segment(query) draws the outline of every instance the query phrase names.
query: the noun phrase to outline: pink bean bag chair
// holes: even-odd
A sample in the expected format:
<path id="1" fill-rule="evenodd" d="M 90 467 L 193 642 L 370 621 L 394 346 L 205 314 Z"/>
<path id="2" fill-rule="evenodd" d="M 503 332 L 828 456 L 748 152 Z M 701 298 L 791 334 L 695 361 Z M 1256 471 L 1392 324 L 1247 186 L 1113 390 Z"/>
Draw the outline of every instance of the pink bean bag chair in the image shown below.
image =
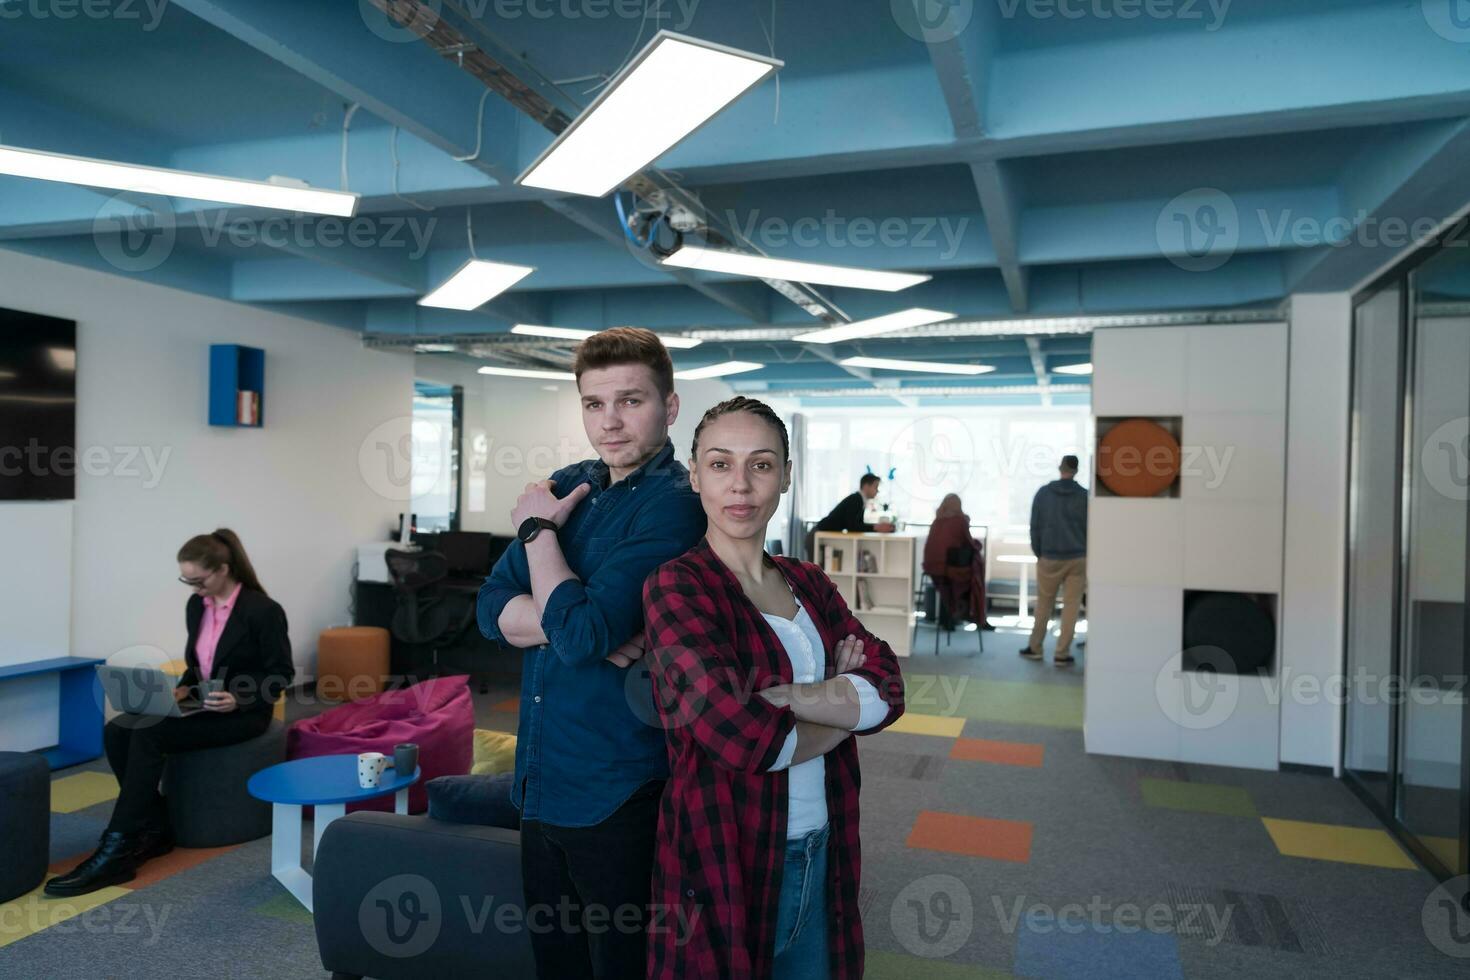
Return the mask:
<path id="1" fill-rule="evenodd" d="M 474 712 L 467 676 L 459 675 L 432 679 L 403 689 L 391 690 L 354 702 L 335 707 L 319 715 L 293 724 L 287 732 L 287 759 L 379 751 L 391 757 L 396 743 L 418 743 L 421 777 L 409 790 L 409 812 L 420 813 L 427 809 L 426 781 L 441 775 L 468 775 L 473 763 Z M 393 811 L 393 795 L 348 805 L 348 813 L 360 810 Z"/>

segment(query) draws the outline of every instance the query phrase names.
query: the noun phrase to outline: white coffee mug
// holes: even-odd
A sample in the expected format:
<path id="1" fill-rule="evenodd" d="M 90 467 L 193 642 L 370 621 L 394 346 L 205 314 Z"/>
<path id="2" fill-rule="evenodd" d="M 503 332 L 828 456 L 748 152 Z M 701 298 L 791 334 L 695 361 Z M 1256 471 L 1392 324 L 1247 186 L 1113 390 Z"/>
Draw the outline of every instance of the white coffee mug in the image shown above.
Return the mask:
<path id="1" fill-rule="evenodd" d="M 367 752 L 358 754 L 358 772 L 359 784 L 361 788 L 373 788 L 379 786 L 382 775 L 390 759 L 382 752 Z"/>

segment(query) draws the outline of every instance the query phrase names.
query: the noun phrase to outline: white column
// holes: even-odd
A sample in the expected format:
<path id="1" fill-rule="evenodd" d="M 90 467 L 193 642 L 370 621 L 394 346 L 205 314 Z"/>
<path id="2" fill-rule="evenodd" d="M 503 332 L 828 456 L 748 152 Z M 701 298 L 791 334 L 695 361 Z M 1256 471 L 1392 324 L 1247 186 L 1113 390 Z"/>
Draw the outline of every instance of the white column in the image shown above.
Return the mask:
<path id="1" fill-rule="evenodd" d="M 1347 500 L 1348 435 L 1350 399 L 1351 296 L 1347 293 L 1296 294 L 1291 302 L 1287 462 L 1280 666 L 1281 700 L 1280 762 L 1332 767 L 1340 772 L 1341 744 L 1341 709 L 1328 694 L 1338 688 L 1332 678 L 1342 676 Z M 1299 678 L 1312 678 L 1311 687 Z"/>

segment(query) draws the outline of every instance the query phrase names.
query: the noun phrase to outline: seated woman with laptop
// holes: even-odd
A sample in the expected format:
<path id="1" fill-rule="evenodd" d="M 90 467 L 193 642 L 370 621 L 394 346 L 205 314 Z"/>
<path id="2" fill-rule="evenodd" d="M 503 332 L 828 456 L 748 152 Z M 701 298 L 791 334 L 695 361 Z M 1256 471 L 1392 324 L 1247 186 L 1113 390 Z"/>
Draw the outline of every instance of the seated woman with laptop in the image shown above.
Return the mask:
<path id="1" fill-rule="evenodd" d="M 198 698 L 200 711 L 121 713 L 104 727 L 105 752 L 119 783 L 119 794 L 98 850 L 74 869 L 47 882 L 45 893 L 54 897 L 76 896 L 133 879 L 142 863 L 173 850 L 173 836 L 158 788 L 165 760 L 171 754 L 238 743 L 262 735 L 271 723 L 273 705 L 295 676 L 284 609 L 265 593 L 237 535 L 226 528 L 188 539 L 177 554 L 181 582 L 193 590 L 186 606 L 186 671 L 172 694 L 181 704 Z"/>

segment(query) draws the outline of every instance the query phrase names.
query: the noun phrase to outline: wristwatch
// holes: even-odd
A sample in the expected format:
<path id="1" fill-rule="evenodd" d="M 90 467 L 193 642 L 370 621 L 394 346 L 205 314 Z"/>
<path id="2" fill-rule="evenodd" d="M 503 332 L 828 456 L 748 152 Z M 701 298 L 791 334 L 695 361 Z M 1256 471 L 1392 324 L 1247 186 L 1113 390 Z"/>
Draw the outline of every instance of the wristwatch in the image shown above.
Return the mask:
<path id="1" fill-rule="evenodd" d="M 537 537 L 544 528 L 555 532 L 559 531 L 559 526 L 551 520 L 539 517 L 532 517 L 527 519 L 519 526 L 517 535 L 523 543 L 529 543 Z"/>

